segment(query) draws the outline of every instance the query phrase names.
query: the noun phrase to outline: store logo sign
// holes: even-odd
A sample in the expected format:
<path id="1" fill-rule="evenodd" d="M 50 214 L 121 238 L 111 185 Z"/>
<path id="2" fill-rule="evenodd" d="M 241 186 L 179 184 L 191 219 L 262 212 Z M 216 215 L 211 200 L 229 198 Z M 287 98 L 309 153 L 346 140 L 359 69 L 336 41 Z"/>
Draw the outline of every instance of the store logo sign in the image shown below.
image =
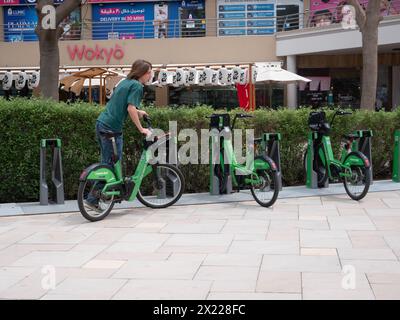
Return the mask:
<path id="1" fill-rule="evenodd" d="M 68 53 L 71 60 L 80 60 L 78 61 L 86 60 L 90 61 L 95 60 L 105 60 L 107 64 L 111 62 L 109 61 L 113 58 L 116 60 L 121 60 L 124 56 L 124 51 L 122 47 L 116 44 L 113 48 L 101 48 L 97 43 L 94 49 L 85 45 L 81 45 L 67 46 Z"/>
<path id="2" fill-rule="evenodd" d="M 9 8 L 7 11 L 7 15 L 10 16 L 24 16 L 25 14 L 25 10 L 23 9 L 15 9 Z"/>

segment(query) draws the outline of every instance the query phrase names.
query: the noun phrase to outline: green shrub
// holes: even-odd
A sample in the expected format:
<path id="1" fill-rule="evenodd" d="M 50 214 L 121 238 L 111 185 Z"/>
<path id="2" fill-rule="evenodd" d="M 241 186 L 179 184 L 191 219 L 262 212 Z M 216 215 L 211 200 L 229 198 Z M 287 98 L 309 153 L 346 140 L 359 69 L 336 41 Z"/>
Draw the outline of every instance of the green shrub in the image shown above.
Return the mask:
<path id="1" fill-rule="evenodd" d="M 62 142 L 62 156 L 64 187 L 66 199 L 75 199 L 79 183 L 78 179 L 82 169 L 99 160 L 99 149 L 95 136 L 95 120 L 104 107 L 84 103 L 68 104 L 36 99 L 28 99 L 17 98 L 9 101 L 0 98 L 0 176 L 2 182 L 0 186 L 0 202 L 38 201 L 39 197 L 40 140 L 44 138 L 60 138 Z M 253 119 L 237 120 L 237 128 L 254 128 L 256 137 L 263 132 L 280 132 L 282 136 L 281 147 L 282 170 L 285 186 L 304 184 L 304 174 L 302 166 L 302 159 L 307 139 L 308 128 L 307 124 L 309 109 L 304 108 L 297 110 L 282 109 L 277 111 L 255 110 Z M 393 112 L 372 112 L 358 111 L 350 116 L 336 117 L 332 135 L 332 143 L 337 153 L 341 136 L 356 129 L 370 129 L 374 131 L 373 144 L 374 178 L 390 178 L 394 140 L 394 130 L 400 128 L 400 110 Z M 167 130 L 169 120 L 175 120 L 178 124 L 178 131 L 183 128 L 195 128 L 200 135 L 200 128 L 209 129 L 209 120 L 205 117 L 215 112 L 211 107 L 201 106 L 194 108 L 185 107 L 175 108 L 146 108 L 152 119 L 153 127 Z M 140 155 L 142 137 L 129 120 L 124 132 L 124 155 L 125 173 L 132 174 Z M 186 179 L 186 192 L 208 192 L 209 172 L 208 165 L 189 164 L 181 167 Z M 333 111 L 328 110 L 327 114 L 329 119 Z M 239 110 L 233 110 L 232 115 Z"/>

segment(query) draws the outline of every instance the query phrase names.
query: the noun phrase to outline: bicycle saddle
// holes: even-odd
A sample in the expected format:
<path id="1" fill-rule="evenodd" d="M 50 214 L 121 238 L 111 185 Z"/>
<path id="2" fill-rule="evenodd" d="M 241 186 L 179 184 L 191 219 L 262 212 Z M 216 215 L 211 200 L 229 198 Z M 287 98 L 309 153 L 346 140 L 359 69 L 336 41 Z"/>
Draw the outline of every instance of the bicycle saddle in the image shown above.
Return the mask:
<path id="1" fill-rule="evenodd" d="M 344 139 L 351 140 L 358 138 L 358 136 L 359 135 L 355 134 L 350 133 L 352 134 L 347 134 L 342 136 Z"/>

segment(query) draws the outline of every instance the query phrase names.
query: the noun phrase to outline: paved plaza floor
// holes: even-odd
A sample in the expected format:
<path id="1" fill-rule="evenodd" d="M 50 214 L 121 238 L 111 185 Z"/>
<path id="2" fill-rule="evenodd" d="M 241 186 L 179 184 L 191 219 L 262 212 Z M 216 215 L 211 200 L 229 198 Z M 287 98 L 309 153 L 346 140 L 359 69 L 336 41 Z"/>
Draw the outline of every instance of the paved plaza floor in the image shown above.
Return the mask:
<path id="1" fill-rule="evenodd" d="M 346 194 L 278 199 L 273 208 L 262 208 L 253 201 L 232 202 L 174 206 L 166 209 L 132 208 L 114 210 L 104 221 L 92 223 L 85 220 L 79 212 L 0 217 L 0 299 L 233 299 L 237 300 L 256 299 L 400 299 L 400 190 L 369 193 L 365 199 L 359 202 L 351 201 Z"/>

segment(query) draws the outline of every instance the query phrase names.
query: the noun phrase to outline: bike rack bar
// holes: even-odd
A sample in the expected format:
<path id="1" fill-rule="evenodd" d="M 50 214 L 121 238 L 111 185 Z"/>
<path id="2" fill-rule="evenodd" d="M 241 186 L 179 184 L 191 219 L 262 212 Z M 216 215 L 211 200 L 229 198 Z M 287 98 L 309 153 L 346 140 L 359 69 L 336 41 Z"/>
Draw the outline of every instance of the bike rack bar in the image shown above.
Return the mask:
<path id="1" fill-rule="evenodd" d="M 358 136 L 353 142 L 352 147 L 352 151 L 359 151 L 361 152 L 369 159 L 371 168 L 371 184 L 373 184 L 373 174 L 372 153 L 372 149 L 371 138 L 373 137 L 373 133 L 372 130 L 358 130 L 353 133 Z"/>
<path id="2" fill-rule="evenodd" d="M 52 160 L 51 179 L 53 184 L 55 188 L 55 200 L 54 196 L 50 201 L 59 204 L 64 204 L 64 196 L 63 173 L 62 167 L 61 148 L 61 139 L 42 139 L 40 145 L 40 205 L 49 205 L 49 197 L 48 185 L 46 179 L 46 147 L 50 146 L 52 150 Z"/>
<path id="3" fill-rule="evenodd" d="M 261 146 L 263 154 L 264 155 L 270 158 L 274 161 L 277 166 L 278 170 L 278 181 L 280 188 L 281 191 L 282 189 L 282 178 L 281 171 L 280 150 L 280 146 L 281 134 L 279 133 L 263 133 L 261 142 Z"/>
<path id="4" fill-rule="evenodd" d="M 394 139 L 394 149 L 393 162 L 392 181 L 396 182 L 400 182 L 400 130 L 396 130 L 395 132 Z"/>

